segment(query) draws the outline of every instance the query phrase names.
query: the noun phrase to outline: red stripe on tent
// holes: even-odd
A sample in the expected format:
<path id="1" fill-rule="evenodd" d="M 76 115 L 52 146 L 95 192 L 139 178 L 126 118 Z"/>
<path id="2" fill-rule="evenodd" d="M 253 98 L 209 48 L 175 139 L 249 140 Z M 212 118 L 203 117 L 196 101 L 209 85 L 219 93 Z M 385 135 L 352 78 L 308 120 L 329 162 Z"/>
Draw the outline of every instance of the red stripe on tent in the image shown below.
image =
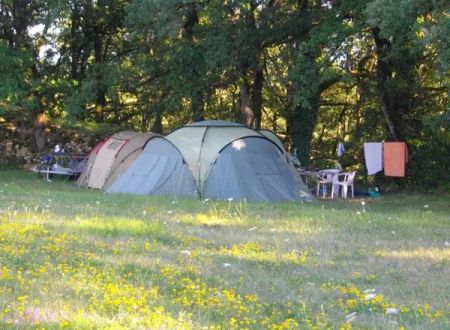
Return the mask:
<path id="1" fill-rule="evenodd" d="M 115 156 L 116 159 L 117 157 L 117 156 L 125 145 L 129 142 L 129 139 L 123 140 L 126 142 L 124 143 L 123 143 L 116 153 Z"/>
<path id="2" fill-rule="evenodd" d="M 100 149 L 103 145 L 109 138 L 107 138 L 103 140 L 94 145 L 94 147 L 92 147 L 88 154 L 88 156 L 89 156 L 94 153 L 97 154 L 98 154 L 98 153 Z"/>

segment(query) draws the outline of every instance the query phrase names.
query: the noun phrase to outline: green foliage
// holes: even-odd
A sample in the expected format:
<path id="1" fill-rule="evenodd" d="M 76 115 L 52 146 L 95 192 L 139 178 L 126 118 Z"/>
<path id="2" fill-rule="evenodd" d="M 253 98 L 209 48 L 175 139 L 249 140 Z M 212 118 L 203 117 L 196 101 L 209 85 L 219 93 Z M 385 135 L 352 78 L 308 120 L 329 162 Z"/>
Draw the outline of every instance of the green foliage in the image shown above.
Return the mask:
<path id="1" fill-rule="evenodd" d="M 445 138 L 436 134 L 430 134 L 425 144 L 422 140 L 415 140 L 411 141 L 410 146 L 413 154 L 412 163 L 410 166 L 410 173 L 413 183 L 418 186 L 432 191 L 450 191 L 450 174 L 448 170 L 448 164 L 450 164 L 450 139 L 448 133 Z"/>
<path id="2" fill-rule="evenodd" d="M 27 68 L 31 62 L 31 58 L 29 52 L 25 50 L 17 50 L 13 49 L 0 40 L 0 61 L 2 64 L 0 67 L 0 76 L 2 77 L 2 81 L 0 85 L 0 114 L 8 116 L 16 116 L 19 118 L 25 114 L 19 110 L 29 110 L 35 104 L 27 98 L 29 95 L 28 86 L 32 78 L 30 73 Z"/>
<path id="3" fill-rule="evenodd" d="M 293 68 L 290 73 L 290 78 L 293 82 L 295 91 L 294 102 L 304 108 L 312 108 L 316 106 L 312 104 L 319 92 L 319 83 L 318 70 L 313 58 L 306 53 L 310 52 L 306 45 L 302 45 L 295 58 Z"/>
<path id="4" fill-rule="evenodd" d="M 82 123 L 167 132 L 189 121 L 201 118 L 240 120 L 243 101 L 254 111 L 261 111 L 263 126 L 277 130 L 293 147 L 297 147 L 304 162 L 314 166 L 334 163 L 336 139 L 344 139 L 349 163 L 364 170 L 362 148 L 364 141 L 381 141 L 389 137 L 381 102 L 381 93 L 387 98 L 392 122 L 402 139 L 413 144 L 414 157 L 433 157 L 440 160 L 440 145 L 449 143 L 448 130 L 450 63 L 450 20 L 447 1 L 406 0 L 284 1 L 211 1 L 151 0 L 59 1 L 37 1 L 12 16 L 17 1 L 4 1 L 0 7 L 0 77 L 0 120 L 31 126 L 30 114 L 44 111 L 49 127 L 77 121 Z M 430 171 L 422 167 L 413 178 L 419 185 L 433 185 L 435 181 L 422 178 Z M 380 83 L 377 69 L 382 61 L 387 65 L 384 81 Z M 375 31 L 383 45 L 377 50 Z M 423 146 L 431 140 L 429 149 Z"/>
<path id="5" fill-rule="evenodd" d="M 435 45 L 436 49 L 435 50 L 437 57 L 440 69 L 440 74 L 448 75 L 450 68 L 450 50 L 448 46 L 450 43 L 450 17 L 448 13 L 442 12 L 444 13 L 437 13 L 438 17 L 437 24 L 430 27 L 430 42 Z"/>
<path id="6" fill-rule="evenodd" d="M 127 23 L 135 32 L 139 31 L 144 34 L 149 34 L 156 38 L 172 37 L 176 37 L 182 27 L 182 16 L 179 16 L 177 12 L 177 6 L 181 2 L 177 0 L 136 0 L 130 2 L 126 8 L 127 14 Z"/>

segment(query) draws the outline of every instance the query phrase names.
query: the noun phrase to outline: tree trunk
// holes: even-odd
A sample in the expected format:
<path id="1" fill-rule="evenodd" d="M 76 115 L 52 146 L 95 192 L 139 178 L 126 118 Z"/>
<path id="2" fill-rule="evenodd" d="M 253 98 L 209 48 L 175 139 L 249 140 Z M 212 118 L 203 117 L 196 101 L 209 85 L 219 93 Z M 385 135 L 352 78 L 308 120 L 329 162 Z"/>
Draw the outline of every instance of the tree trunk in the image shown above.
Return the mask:
<path id="1" fill-rule="evenodd" d="M 191 113 L 192 119 L 195 123 L 204 119 L 203 115 L 204 101 L 204 96 L 202 90 L 202 78 L 200 73 L 196 66 L 193 66 L 191 79 L 192 85 L 192 89 L 190 93 L 191 101 Z M 188 11 L 186 16 L 186 20 L 183 26 L 184 31 L 184 35 L 186 39 L 195 50 L 196 47 L 194 37 L 194 30 L 195 26 L 199 23 L 199 19 L 198 15 L 197 4 L 194 2 L 189 5 Z"/>
<path id="2" fill-rule="evenodd" d="M 295 110 L 292 114 L 288 115 L 288 125 L 287 127 L 288 133 L 291 137 L 292 141 L 292 147 L 297 149 L 297 156 L 303 166 L 308 166 L 310 162 L 311 141 L 318 117 L 320 95 L 319 93 L 313 97 L 315 98 L 310 100 L 310 106 L 306 107 L 296 106 Z"/>
<path id="3" fill-rule="evenodd" d="M 276 133 L 278 133 L 278 129 L 277 124 L 278 115 L 276 111 L 274 111 L 271 119 L 271 123 L 272 131 Z"/>
<path id="4" fill-rule="evenodd" d="M 35 116 L 33 127 L 34 149 L 35 152 L 40 153 L 44 151 L 45 149 L 46 144 L 45 131 L 45 120 L 44 113 L 42 112 L 38 112 Z"/>
<path id="5" fill-rule="evenodd" d="M 294 92 L 308 95 L 307 99 L 294 105 L 293 113 L 288 117 L 289 125 L 289 131 L 292 141 L 293 147 L 297 149 L 297 155 L 302 165 L 309 165 L 311 146 L 314 130 L 317 124 L 320 103 L 321 87 L 319 83 L 319 70 L 314 52 L 309 48 L 302 50 L 297 50 L 303 52 L 301 68 L 305 76 L 300 76 L 301 80 L 310 82 L 297 87 L 301 89 Z M 324 88 L 329 85 L 323 85 Z"/>
<path id="6" fill-rule="evenodd" d="M 204 120 L 203 112 L 204 102 L 203 93 L 200 91 L 195 91 L 195 89 L 192 93 L 191 98 L 191 103 L 192 119 L 195 123 L 199 121 Z"/>
<path id="7" fill-rule="evenodd" d="M 31 112 L 32 114 L 32 120 L 33 144 L 33 148 L 35 152 L 40 153 L 44 151 L 46 144 L 45 131 L 46 117 L 44 109 L 38 95 L 34 95 L 37 93 L 33 93 L 30 97 L 34 107 Z"/>
<path id="8" fill-rule="evenodd" d="M 259 68 L 255 71 L 254 78 L 252 89 L 252 103 L 254 115 L 254 120 L 256 130 L 261 128 L 262 112 L 262 92 L 264 76 L 262 69 Z"/>
<path id="9" fill-rule="evenodd" d="M 151 131 L 155 133 L 161 134 L 163 133 L 162 122 L 162 117 L 159 111 L 160 110 L 158 110 L 155 115 L 155 120 L 153 125 Z"/>
<path id="10" fill-rule="evenodd" d="M 86 6 L 85 10 L 86 14 L 86 19 L 90 25 L 91 36 L 93 44 L 94 58 L 95 68 L 94 66 L 96 86 L 95 88 L 96 100 L 94 117 L 96 122 L 104 122 L 104 109 L 107 103 L 106 98 L 107 87 L 104 81 L 104 77 L 102 64 L 104 63 L 104 46 L 103 42 L 104 34 L 104 29 L 102 21 L 99 17 L 104 9 L 105 10 L 103 1 L 94 2 L 91 0 L 86 2 Z"/>
<path id="11" fill-rule="evenodd" d="M 240 106 L 241 110 L 242 120 L 245 125 L 250 128 L 253 128 L 254 124 L 254 115 L 253 111 L 250 106 L 250 89 L 248 83 L 244 79 L 240 86 L 240 102 L 241 102 Z"/>
<path id="12" fill-rule="evenodd" d="M 377 92 L 381 110 L 382 110 L 390 137 L 394 141 L 399 139 L 397 128 L 393 120 L 395 110 L 393 101 L 389 94 L 388 82 L 392 77 L 392 71 L 391 67 L 385 58 L 386 58 L 385 53 L 390 45 L 389 41 L 380 37 L 378 28 L 374 28 L 372 31 L 376 46 L 377 62 Z"/>
<path id="13" fill-rule="evenodd" d="M 106 87 L 104 86 L 103 77 L 102 73 L 98 72 L 96 76 L 97 83 L 96 100 L 95 116 L 96 122 L 103 122 L 104 120 L 104 109 L 107 103 L 106 98 Z M 97 70 L 99 70 L 98 67 Z"/>
<path id="14" fill-rule="evenodd" d="M 15 31 L 14 38 L 14 47 L 17 49 L 26 48 L 36 59 L 37 54 L 33 49 L 32 45 L 28 37 L 27 29 L 31 24 L 32 13 L 30 11 L 29 1 L 23 0 L 17 0 L 12 2 L 12 14 L 13 20 L 12 25 Z M 27 87 L 29 94 L 29 100 L 32 105 L 31 109 L 27 105 L 25 110 L 30 110 L 31 117 L 30 122 L 33 134 L 33 142 L 32 149 L 37 152 L 41 152 L 44 151 L 46 143 L 45 134 L 45 113 L 41 102 L 38 93 L 34 91 L 32 83 L 30 83 Z M 35 64 L 39 61 L 35 60 L 30 66 L 29 69 L 32 73 L 32 77 L 34 81 L 38 80 L 40 75 L 38 69 Z"/>
<path id="15" fill-rule="evenodd" d="M 81 17 L 77 3 L 74 3 L 71 15 L 71 38 L 70 42 L 71 62 L 71 78 L 77 80 L 78 78 L 78 67 L 80 55 L 80 48 L 79 41 L 78 30 L 80 26 L 80 21 Z"/>
<path id="16" fill-rule="evenodd" d="M 309 88 L 308 92 L 309 98 L 304 104 L 293 104 L 293 109 L 287 113 L 286 117 L 287 121 L 287 134 L 291 137 L 292 149 L 297 149 L 297 156 L 303 166 L 308 166 L 310 162 L 310 158 L 311 144 L 314 130 L 316 126 L 319 112 L 320 92 L 320 85 L 315 88 Z M 302 43 L 308 44 L 308 34 L 313 26 L 310 5 L 314 5 L 308 0 L 297 0 L 297 9 L 300 23 L 296 28 L 295 34 L 296 38 L 293 51 L 296 52 L 301 51 L 298 47 Z M 311 79 L 311 84 L 316 84 L 319 80 L 319 70 L 315 61 L 317 55 L 308 47 L 304 55 L 308 60 L 308 66 L 305 70 L 312 69 L 308 78 Z M 303 91 L 293 91 L 294 86 L 288 93 L 291 94 L 296 93 L 300 93 Z M 320 6 L 320 1 L 316 5 Z"/>
<path id="17" fill-rule="evenodd" d="M 28 1 L 24 0 L 17 0 L 13 1 L 12 10 L 12 15 L 13 19 L 12 24 L 15 31 L 14 38 L 14 45 L 18 50 L 22 47 L 30 48 L 27 39 L 27 30 L 30 20 L 28 9 Z"/>
<path id="18" fill-rule="evenodd" d="M 103 60 L 102 53 L 103 55 L 102 48 L 103 50 L 102 37 L 100 32 L 95 29 L 94 44 L 94 49 L 96 68 L 95 67 L 96 73 L 96 106 L 95 110 L 96 112 L 95 117 L 97 122 L 101 122 L 104 120 L 104 116 L 103 112 L 106 105 L 107 104 L 106 99 L 106 93 L 107 89 L 104 80 L 103 70 L 102 66 Z"/>

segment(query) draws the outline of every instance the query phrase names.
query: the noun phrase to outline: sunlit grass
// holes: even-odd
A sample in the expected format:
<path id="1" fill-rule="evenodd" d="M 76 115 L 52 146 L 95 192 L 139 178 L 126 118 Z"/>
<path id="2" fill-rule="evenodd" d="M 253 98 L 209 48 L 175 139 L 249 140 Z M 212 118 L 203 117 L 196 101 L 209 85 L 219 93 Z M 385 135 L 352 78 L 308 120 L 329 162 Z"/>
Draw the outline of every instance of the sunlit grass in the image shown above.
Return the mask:
<path id="1" fill-rule="evenodd" d="M 422 329 L 442 329 L 450 327 L 449 300 L 449 252 L 450 196 L 396 195 L 367 200 L 325 201 L 314 204 L 254 204 L 136 196 L 113 196 L 79 188 L 71 182 L 58 180 L 48 183 L 27 172 L 0 170 L 0 328 L 71 329 L 319 329 L 335 328 Z"/>
<path id="2" fill-rule="evenodd" d="M 439 262 L 450 261 L 450 249 L 446 247 L 447 248 L 428 248 L 430 249 L 423 248 L 419 248 L 411 250 L 394 250 L 390 251 L 382 250 L 375 252 L 380 256 L 385 257 L 389 257 L 401 259 L 416 259 L 419 261 L 437 261 Z"/>

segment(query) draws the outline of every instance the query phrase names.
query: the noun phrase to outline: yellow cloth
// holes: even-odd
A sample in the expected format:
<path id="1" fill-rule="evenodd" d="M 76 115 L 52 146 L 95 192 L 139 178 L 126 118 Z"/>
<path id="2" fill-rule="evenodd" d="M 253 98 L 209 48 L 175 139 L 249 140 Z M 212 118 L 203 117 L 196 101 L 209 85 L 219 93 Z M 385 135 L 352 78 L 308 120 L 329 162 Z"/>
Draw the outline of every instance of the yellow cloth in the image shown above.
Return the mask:
<path id="1" fill-rule="evenodd" d="M 384 145 L 384 172 L 386 176 L 403 177 L 405 176 L 405 166 L 408 161 L 408 154 L 407 147 L 405 142 L 385 142 Z"/>

